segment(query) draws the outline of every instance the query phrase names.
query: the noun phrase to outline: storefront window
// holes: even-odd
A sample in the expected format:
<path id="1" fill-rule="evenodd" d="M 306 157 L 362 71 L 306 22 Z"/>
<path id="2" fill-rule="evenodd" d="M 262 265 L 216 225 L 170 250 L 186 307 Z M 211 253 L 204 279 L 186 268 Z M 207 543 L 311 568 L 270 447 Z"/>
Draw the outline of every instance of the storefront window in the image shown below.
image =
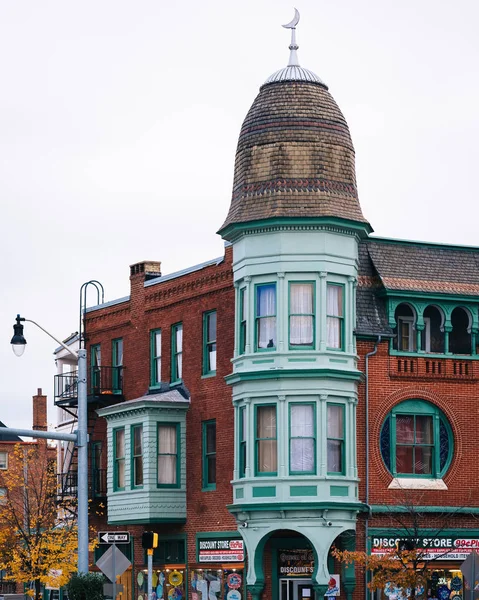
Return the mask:
<path id="1" fill-rule="evenodd" d="M 184 568 L 166 568 L 154 569 L 152 579 L 153 597 L 157 600 L 180 600 L 186 597 L 185 591 L 186 581 L 186 572 Z M 136 580 L 138 592 L 137 597 L 142 597 L 146 600 L 148 591 L 148 581 L 147 570 L 144 569 L 137 572 Z"/>
<path id="2" fill-rule="evenodd" d="M 247 598 L 243 592 L 243 569 L 194 569 L 190 571 L 190 591 L 189 598 L 192 600 L 210 600 L 228 598 L 228 600 L 240 600 Z"/>

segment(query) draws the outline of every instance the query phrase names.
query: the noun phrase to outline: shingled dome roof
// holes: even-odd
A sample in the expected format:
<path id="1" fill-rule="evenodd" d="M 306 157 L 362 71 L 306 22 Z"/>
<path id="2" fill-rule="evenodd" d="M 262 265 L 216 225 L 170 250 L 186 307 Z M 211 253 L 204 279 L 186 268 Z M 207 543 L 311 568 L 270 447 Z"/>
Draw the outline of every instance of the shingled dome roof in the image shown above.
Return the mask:
<path id="1" fill-rule="evenodd" d="M 324 83 L 313 73 L 299 66 L 296 54 L 297 45 L 291 44 L 290 65 L 268 78 L 260 90 L 242 125 L 236 153 L 232 199 L 227 219 L 219 231 L 227 236 L 230 226 L 272 219 L 326 217 L 358 222 L 371 229 L 362 213 L 358 198 L 355 171 L 355 154 L 346 120 Z"/>

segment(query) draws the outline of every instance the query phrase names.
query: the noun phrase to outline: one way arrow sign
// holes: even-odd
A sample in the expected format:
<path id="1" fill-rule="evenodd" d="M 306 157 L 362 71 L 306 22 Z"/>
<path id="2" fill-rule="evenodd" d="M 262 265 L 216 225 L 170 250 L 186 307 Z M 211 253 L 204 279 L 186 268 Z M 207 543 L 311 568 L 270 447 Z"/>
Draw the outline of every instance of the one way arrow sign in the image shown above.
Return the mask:
<path id="1" fill-rule="evenodd" d="M 126 544 L 130 543 L 130 532 L 119 532 L 115 531 L 113 532 L 98 532 L 98 537 L 99 543 L 104 544 Z"/>

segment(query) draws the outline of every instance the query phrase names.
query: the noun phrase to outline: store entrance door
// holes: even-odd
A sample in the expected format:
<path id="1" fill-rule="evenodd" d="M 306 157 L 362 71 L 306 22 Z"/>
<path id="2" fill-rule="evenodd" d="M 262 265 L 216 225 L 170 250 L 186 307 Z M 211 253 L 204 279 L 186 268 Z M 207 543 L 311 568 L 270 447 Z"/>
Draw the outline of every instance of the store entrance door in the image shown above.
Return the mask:
<path id="1" fill-rule="evenodd" d="M 280 600 L 315 600 L 315 594 L 311 579 L 288 579 L 280 579 Z"/>

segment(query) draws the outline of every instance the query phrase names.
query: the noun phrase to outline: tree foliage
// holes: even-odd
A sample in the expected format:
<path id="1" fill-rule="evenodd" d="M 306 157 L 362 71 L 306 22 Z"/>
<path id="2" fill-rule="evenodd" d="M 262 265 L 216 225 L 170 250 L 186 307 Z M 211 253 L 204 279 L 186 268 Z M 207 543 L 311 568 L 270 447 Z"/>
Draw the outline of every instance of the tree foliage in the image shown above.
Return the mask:
<path id="1" fill-rule="evenodd" d="M 76 569 L 77 557 L 77 533 L 74 520 L 67 517 L 58 518 L 57 493 L 57 479 L 54 458 L 56 453 L 44 442 L 35 442 L 31 444 L 17 444 L 9 455 L 8 469 L 1 474 L 0 485 L 5 491 L 0 506 L 0 567 L 7 572 L 7 577 L 21 583 L 29 584 L 35 581 L 35 589 L 30 592 L 36 598 L 40 598 L 40 589 L 42 584 L 54 587 L 59 587 L 65 584 Z M 63 513 L 68 516 L 68 511 L 63 507 Z"/>

